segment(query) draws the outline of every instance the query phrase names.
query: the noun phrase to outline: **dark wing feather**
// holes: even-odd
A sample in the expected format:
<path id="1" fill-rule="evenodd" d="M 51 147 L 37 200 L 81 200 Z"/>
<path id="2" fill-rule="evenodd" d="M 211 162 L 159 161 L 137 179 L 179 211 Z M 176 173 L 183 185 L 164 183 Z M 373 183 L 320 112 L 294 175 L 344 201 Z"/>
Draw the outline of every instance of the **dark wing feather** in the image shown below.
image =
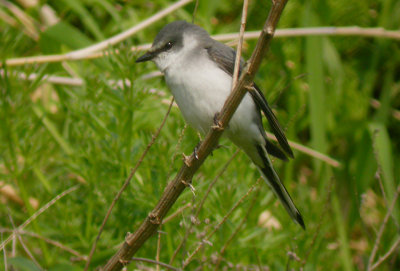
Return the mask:
<path id="1" fill-rule="evenodd" d="M 208 53 L 210 57 L 214 62 L 218 64 L 218 66 L 222 69 L 227 73 L 232 76 L 234 71 L 234 64 L 236 56 L 236 51 L 234 50 L 230 47 L 222 43 L 213 40 L 212 46 L 206 48 Z M 239 71 L 240 73 L 245 63 L 243 58 L 241 58 L 240 69 Z"/>
<path id="2" fill-rule="evenodd" d="M 254 84 L 253 89 L 249 91 L 255 102 L 258 106 L 264 113 L 264 114 L 267 118 L 271 128 L 278 141 L 280 145 L 283 149 L 289 156 L 293 158 L 294 156 L 290 146 L 289 145 L 283 130 L 273 112 L 269 106 L 263 94 L 256 84 Z"/>
<path id="3" fill-rule="evenodd" d="M 254 84 L 253 90 L 249 91 L 255 103 L 259 110 L 262 110 L 267 118 L 272 130 L 276 137 L 279 143 L 282 148 L 290 157 L 294 157 L 293 153 L 288 143 L 285 135 L 278 121 L 273 112 L 269 106 L 263 94 L 259 88 Z M 219 65 L 219 67 L 232 76 L 233 75 L 235 58 L 237 52 L 230 47 L 226 45 L 219 42 L 213 40 L 212 46 L 206 48 L 209 55 L 211 59 Z M 266 146 L 268 153 L 280 159 L 287 160 L 285 156 L 280 149 L 271 143 L 267 140 Z M 240 64 L 240 73 L 245 63 L 242 57 Z"/>

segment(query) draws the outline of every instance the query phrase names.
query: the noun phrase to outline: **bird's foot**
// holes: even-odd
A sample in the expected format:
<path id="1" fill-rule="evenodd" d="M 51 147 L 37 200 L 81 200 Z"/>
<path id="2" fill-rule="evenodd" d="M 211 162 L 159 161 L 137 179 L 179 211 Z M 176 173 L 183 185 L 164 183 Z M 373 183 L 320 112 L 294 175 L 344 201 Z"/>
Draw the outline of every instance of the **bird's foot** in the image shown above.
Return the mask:
<path id="1" fill-rule="evenodd" d="M 216 113 L 215 114 L 213 120 L 214 121 L 214 125 L 211 126 L 212 129 L 215 130 L 221 131 L 225 129 L 222 127 L 222 123 L 219 120 L 219 112 L 218 112 Z"/>

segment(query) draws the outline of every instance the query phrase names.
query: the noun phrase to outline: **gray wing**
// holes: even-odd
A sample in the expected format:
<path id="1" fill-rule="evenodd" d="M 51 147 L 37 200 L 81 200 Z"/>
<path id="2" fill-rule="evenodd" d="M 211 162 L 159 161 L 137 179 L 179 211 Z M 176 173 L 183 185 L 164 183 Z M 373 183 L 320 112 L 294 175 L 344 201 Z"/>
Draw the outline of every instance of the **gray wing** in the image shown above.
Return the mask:
<path id="1" fill-rule="evenodd" d="M 271 128 L 279 143 L 282 148 L 290 157 L 294 157 L 293 153 L 289 145 L 283 130 L 260 89 L 253 83 L 253 88 L 249 92 L 255 103 L 259 111 L 262 110 L 267 118 Z M 226 45 L 219 42 L 213 40 L 213 45 L 207 48 L 208 53 L 210 58 L 219 65 L 219 67 L 232 76 L 233 75 L 235 58 L 237 52 L 230 47 Z M 266 139 L 266 148 L 269 153 L 274 156 L 283 160 L 287 160 L 285 154 L 276 146 L 270 142 Z M 240 73 L 244 66 L 245 62 L 242 57 L 240 64 Z"/>

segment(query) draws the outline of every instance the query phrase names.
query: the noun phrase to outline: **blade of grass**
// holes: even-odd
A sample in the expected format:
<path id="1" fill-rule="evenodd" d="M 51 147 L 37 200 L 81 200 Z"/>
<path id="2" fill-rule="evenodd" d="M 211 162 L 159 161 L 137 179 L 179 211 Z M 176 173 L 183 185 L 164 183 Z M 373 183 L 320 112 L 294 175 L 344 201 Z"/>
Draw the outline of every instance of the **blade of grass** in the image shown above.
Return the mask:
<path id="1" fill-rule="evenodd" d="M 322 52 L 323 51 L 322 38 L 318 37 L 307 37 L 306 40 L 306 52 L 305 50 L 307 76 L 309 87 L 309 116 L 311 135 L 311 144 L 315 149 L 324 153 L 327 149 L 327 145 L 325 135 L 326 131 L 325 127 L 326 117 L 325 106 L 326 108 L 325 99 L 325 93 L 323 68 L 322 61 L 323 57 Z M 311 4 L 307 4 L 305 15 L 305 24 L 310 25 L 317 23 L 317 19 L 311 9 Z M 314 160 L 314 165 L 318 173 L 320 173 L 322 164 L 320 161 Z"/>

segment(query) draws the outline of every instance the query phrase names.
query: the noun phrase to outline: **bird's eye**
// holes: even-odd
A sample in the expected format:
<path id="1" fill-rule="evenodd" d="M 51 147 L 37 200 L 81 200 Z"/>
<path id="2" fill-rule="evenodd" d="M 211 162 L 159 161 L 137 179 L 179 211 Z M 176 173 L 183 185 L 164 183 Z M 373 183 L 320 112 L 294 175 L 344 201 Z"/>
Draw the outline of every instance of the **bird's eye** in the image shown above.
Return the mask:
<path id="1" fill-rule="evenodd" d="M 169 42 L 167 42 L 164 47 L 165 47 L 166 50 L 168 50 L 172 48 L 173 44 L 171 41 Z"/>

